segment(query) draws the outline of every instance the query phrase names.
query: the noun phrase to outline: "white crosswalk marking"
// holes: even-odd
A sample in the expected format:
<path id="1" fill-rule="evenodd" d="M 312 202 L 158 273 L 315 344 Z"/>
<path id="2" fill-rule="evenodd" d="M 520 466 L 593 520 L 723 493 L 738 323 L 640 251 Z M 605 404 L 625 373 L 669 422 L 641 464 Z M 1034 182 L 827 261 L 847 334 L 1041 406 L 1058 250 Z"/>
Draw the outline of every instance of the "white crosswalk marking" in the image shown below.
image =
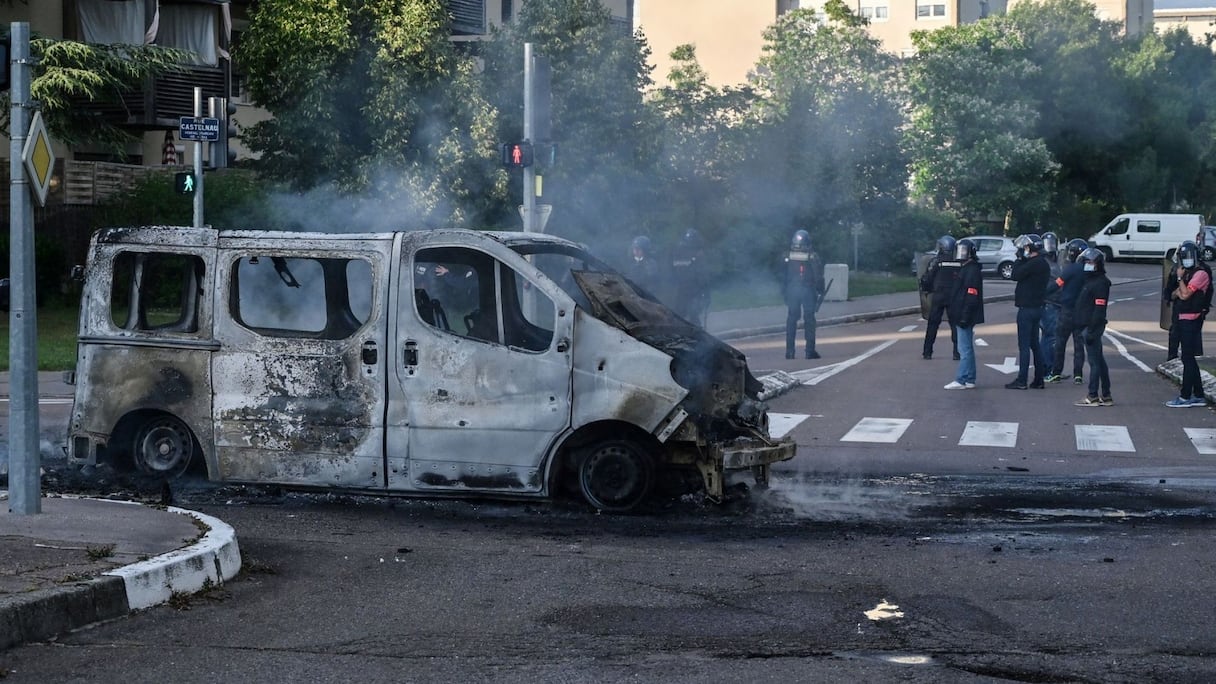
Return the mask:
<path id="1" fill-rule="evenodd" d="M 1094 425 L 1075 425 L 1076 449 L 1083 451 L 1130 452 L 1136 452 L 1126 426 Z"/>
<path id="2" fill-rule="evenodd" d="M 1184 430 L 1199 454 L 1210 455 L 1216 455 L 1216 429 L 1204 428 L 1184 428 Z"/>
<path id="3" fill-rule="evenodd" d="M 1019 423 L 1011 422 L 968 421 L 959 441 L 959 446 L 987 446 L 1013 448 L 1016 444 Z"/>
<path id="4" fill-rule="evenodd" d="M 887 443 L 894 443 L 898 441 L 912 422 L 912 419 L 864 417 L 847 433 L 842 437 L 840 441 Z"/>
<path id="5" fill-rule="evenodd" d="M 770 412 L 768 415 L 769 423 L 769 433 L 772 438 L 779 438 L 784 436 L 809 417 L 807 414 L 794 414 L 774 413 Z"/>
<path id="6" fill-rule="evenodd" d="M 910 332 L 917 329 L 920 326 L 916 325 L 909 325 L 899 328 L 899 332 L 903 333 Z"/>

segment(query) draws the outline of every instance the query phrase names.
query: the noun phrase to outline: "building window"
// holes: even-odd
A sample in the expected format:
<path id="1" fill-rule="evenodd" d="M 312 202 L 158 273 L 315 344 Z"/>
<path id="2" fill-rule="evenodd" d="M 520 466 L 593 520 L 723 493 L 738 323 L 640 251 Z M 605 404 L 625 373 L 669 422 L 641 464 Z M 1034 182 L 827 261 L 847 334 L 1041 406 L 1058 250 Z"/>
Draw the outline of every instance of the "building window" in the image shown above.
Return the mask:
<path id="1" fill-rule="evenodd" d="M 944 3 L 940 4 L 918 0 L 917 9 L 917 19 L 929 19 L 944 18 L 946 15 L 946 6 Z"/>
<path id="2" fill-rule="evenodd" d="M 886 21 L 889 17 L 889 6 L 885 3 L 877 3 L 873 4 L 864 4 L 860 6 L 860 16 L 866 19 L 881 21 Z"/>

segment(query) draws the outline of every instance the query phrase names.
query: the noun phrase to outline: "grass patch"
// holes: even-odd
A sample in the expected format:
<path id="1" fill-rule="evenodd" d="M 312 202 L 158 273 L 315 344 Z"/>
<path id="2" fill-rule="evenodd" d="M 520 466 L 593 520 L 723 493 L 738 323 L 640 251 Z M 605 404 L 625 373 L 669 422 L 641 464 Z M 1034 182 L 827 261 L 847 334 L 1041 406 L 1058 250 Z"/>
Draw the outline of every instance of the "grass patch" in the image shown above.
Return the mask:
<path id="1" fill-rule="evenodd" d="M 37 366 L 39 371 L 51 371 L 72 369 L 76 362 L 78 321 L 78 306 L 48 306 L 37 309 L 36 315 L 36 328 Z M 10 359 L 10 316 L 6 314 L 0 317 L 0 371 L 8 371 Z"/>
<path id="2" fill-rule="evenodd" d="M 87 547 L 86 552 L 89 559 L 94 560 L 103 560 L 112 557 L 116 548 L 115 544 L 106 544 L 108 545 L 92 546 Z"/>
<path id="3" fill-rule="evenodd" d="M 731 282 L 720 285 L 714 289 L 711 302 L 711 310 L 720 311 L 784 305 L 781 284 L 774 279 L 747 282 Z M 912 276 L 899 276 L 887 273 L 849 272 L 849 299 L 853 300 L 861 297 L 902 292 L 914 292 L 917 288 L 916 278 Z"/>

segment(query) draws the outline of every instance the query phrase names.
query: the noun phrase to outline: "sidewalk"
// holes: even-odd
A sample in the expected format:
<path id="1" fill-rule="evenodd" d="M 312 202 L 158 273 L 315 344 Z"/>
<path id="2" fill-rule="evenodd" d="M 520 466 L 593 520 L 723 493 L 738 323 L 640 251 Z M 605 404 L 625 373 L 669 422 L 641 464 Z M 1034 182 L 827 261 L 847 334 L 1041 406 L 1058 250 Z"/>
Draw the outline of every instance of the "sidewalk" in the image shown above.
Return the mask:
<path id="1" fill-rule="evenodd" d="M 27 642 L 49 639 L 73 629 L 167 602 L 175 594 L 191 594 L 231 579 L 240 570 L 241 558 L 233 529 L 222 521 L 204 514 L 171 507 L 156 507 L 130 502 L 80 498 L 42 497 L 40 514 L 14 515 L 9 510 L 6 491 L 0 491 L 0 650 Z"/>
<path id="2" fill-rule="evenodd" d="M 242 565 L 234 531 L 219 519 L 182 509 L 108 500 L 43 496 L 41 514 L 14 515 L 8 511 L 7 491 L 0 489 L 0 650 L 31 641 L 44 640 L 88 624 L 167 602 L 173 594 L 190 594 L 233 578 Z M 821 327 L 918 313 L 918 293 L 906 292 L 824 303 L 816 320 Z M 710 313 L 706 329 L 725 340 L 784 332 L 786 311 L 782 305 Z M 39 372 L 39 394 L 44 398 L 70 398 L 74 390 L 58 372 Z M 1013 284 L 985 280 L 986 303 L 1013 300 Z M 798 384 L 799 380 L 782 373 L 765 392 L 771 397 Z M 7 401 L 10 374 L 0 372 L 0 397 Z M 1163 375 L 1177 378 L 1177 361 L 1158 368 Z"/>

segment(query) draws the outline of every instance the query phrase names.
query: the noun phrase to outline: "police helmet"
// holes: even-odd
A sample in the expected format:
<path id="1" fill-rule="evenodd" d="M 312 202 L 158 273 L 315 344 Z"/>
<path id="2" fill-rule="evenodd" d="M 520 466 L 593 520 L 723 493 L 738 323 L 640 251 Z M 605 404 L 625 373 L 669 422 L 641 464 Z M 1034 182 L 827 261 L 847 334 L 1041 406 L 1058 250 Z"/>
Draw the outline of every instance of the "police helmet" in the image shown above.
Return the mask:
<path id="1" fill-rule="evenodd" d="M 954 253 L 955 259 L 961 262 L 965 262 L 975 258 L 976 254 L 976 246 L 974 241 L 966 238 L 957 241 Z"/>
<path id="2" fill-rule="evenodd" d="M 809 252 L 811 248 L 811 240 L 809 232 L 801 228 L 795 232 L 791 241 L 790 250 L 797 251 Z"/>
<path id="3" fill-rule="evenodd" d="M 1037 234 L 1024 234 L 1016 238 L 1014 242 L 1016 248 L 1025 256 L 1029 256 L 1028 251 L 1043 252 L 1043 239 Z"/>
<path id="4" fill-rule="evenodd" d="M 638 235 L 633 240 L 631 246 L 633 250 L 639 250 L 644 254 L 648 255 L 650 250 L 651 243 L 649 238 L 644 235 Z"/>
<path id="5" fill-rule="evenodd" d="M 1181 243 L 1178 248 L 1176 253 L 1178 258 L 1178 262 L 1185 268 L 1190 268 L 1195 266 L 1199 258 L 1199 251 L 1198 247 L 1194 241 L 1188 240 Z"/>
<path id="6" fill-rule="evenodd" d="M 937 246 L 938 254 L 943 257 L 947 257 L 955 251 L 956 239 L 949 235 L 942 235 L 937 241 Z"/>
<path id="7" fill-rule="evenodd" d="M 1049 231 L 1049 232 L 1044 233 L 1042 237 L 1043 249 L 1046 253 L 1054 257 L 1057 253 L 1059 248 L 1059 237 L 1053 232 Z"/>
<path id="8" fill-rule="evenodd" d="M 1070 263 L 1075 262 L 1081 253 L 1089 247 L 1085 240 L 1078 238 L 1074 238 L 1067 243 L 1065 247 L 1065 252 L 1066 260 Z"/>
<path id="9" fill-rule="evenodd" d="M 1098 273 L 1105 273 L 1105 253 L 1099 249 L 1093 247 L 1089 247 L 1081 252 L 1079 259 L 1086 264 L 1091 263 L 1095 265 L 1094 271 Z"/>

